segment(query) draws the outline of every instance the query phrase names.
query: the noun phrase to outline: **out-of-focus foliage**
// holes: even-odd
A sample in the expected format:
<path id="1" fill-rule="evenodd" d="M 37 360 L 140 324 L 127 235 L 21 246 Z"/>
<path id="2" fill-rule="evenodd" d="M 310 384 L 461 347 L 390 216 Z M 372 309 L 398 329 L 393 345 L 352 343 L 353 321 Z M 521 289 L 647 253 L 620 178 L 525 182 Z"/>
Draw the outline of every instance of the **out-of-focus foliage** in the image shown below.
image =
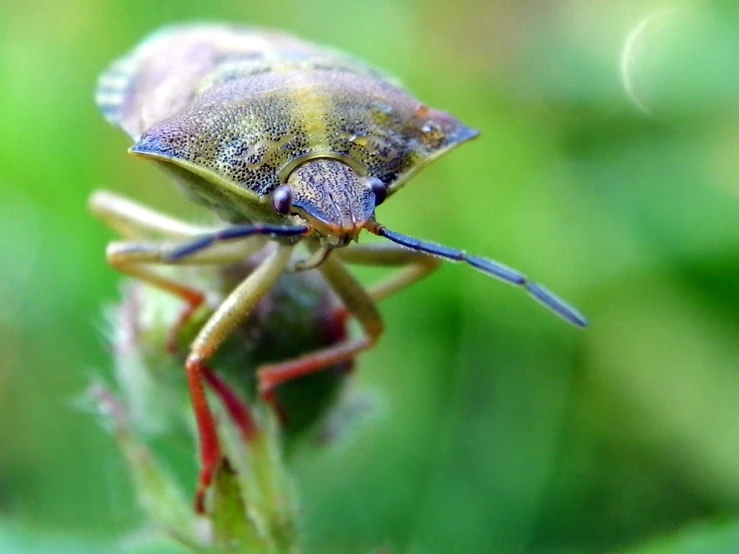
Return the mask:
<path id="1" fill-rule="evenodd" d="M 739 529 L 735 522 L 730 524 L 723 523 L 695 526 L 695 528 L 688 528 L 673 536 L 652 541 L 648 544 L 629 551 L 624 554 L 734 554 L 739 548 Z"/>
<path id="2" fill-rule="evenodd" d="M 126 473 L 112 440 L 74 402 L 94 375 L 111 371 L 102 306 L 116 299 L 118 276 L 104 264 L 103 250 L 110 233 L 86 214 L 86 198 L 95 187 L 111 188 L 171 212 L 203 221 L 210 217 L 182 200 L 155 168 L 124 155 L 129 141 L 99 116 L 91 100 L 97 73 L 153 29 L 173 21 L 213 19 L 280 28 L 348 51 L 399 76 L 419 97 L 481 130 L 482 137 L 429 167 L 377 213 L 389 227 L 499 258 L 559 292 L 589 315 L 593 328 L 581 333 L 550 316 L 519 292 L 462 267 L 448 265 L 431 278 L 382 306 L 388 332 L 375 350 L 361 358 L 353 387 L 380 397 L 373 419 L 346 440 L 295 460 L 309 552 L 345 554 L 387 547 L 390 552 L 445 553 L 700 552 L 703 545 L 739 545 L 731 526 L 739 507 L 739 40 L 739 5 L 732 0 L 670 2 L 431 0 L 218 2 L 40 1 L 0 3 L 0 467 L 0 512 L 12 525 L 0 538 L 12 540 L 25 528 L 54 537 L 52 544 L 134 543 L 142 524 Z M 194 481 L 195 447 L 182 442 L 173 454 L 194 462 L 182 480 Z M 42 537 L 24 551 L 42 551 Z M 357 272 L 368 280 L 380 274 L 370 270 Z"/>
<path id="3" fill-rule="evenodd" d="M 186 550 L 171 541 L 142 535 L 138 537 L 132 537 L 126 542 L 122 542 L 114 546 L 110 542 L 79 537 L 75 537 L 68 534 L 46 532 L 3 522 L 6 525 L 0 525 L 0 551 L 4 554 L 98 554 L 102 552 L 113 554 L 185 554 Z"/>

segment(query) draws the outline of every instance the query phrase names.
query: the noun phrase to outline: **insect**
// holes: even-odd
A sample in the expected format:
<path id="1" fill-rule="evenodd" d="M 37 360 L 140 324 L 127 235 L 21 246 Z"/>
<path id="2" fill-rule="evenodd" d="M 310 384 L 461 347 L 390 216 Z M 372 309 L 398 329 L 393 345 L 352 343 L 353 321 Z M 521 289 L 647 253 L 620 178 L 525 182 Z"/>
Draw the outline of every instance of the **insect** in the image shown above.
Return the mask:
<path id="1" fill-rule="evenodd" d="M 285 34 L 217 24 L 171 26 L 152 35 L 130 53 L 110 66 L 100 77 L 95 101 L 106 118 L 133 138 L 132 155 L 155 162 L 189 198 L 215 212 L 225 224 L 215 227 L 194 226 L 105 191 L 92 195 L 91 210 L 129 240 L 110 244 L 105 255 L 114 268 L 182 298 L 186 304 L 173 334 L 205 303 L 205 294 L 158 271 L 153 266 L 165 264 L 226 264 L 249 257 L 273 241 L 277 246 L 231 293 L 203 326 L 192 343 L 185 363 L 200 439 L 201 471 L 195 509 L 204 511 L 203 498 L 221 456 L 215 424 L 202 386 L 208 363 L 225 340 L 285 271 L 317 269 L 344 305 L 344 314 L 356 318 L 364 334 L 289 360 L 260 367 L 257 384 L 263 399 L 274 403 L 274 390 L 284 383 L 351 359 L 376 344 L 384 329 L 376 303 L 429 275 L 444 259 L 467 264 L 488 275 L 526 290 L 536 300 L 575 326 L 587 326 L 583 315 L 552 293 L 498 262 L 395 232 L 376 221 L 376 208 L 399 190 L 415 173 L 453 148 L 479 135 L 454 117 L 418 101 L 389 76 L 341 53 L 321 48 Z M 366 290 L 345 267 L 345 263 L 399 268 L 396 273 Z M 354 245 L 363 230 L 388 240 L 385 244 Z M 142 240 L 151 234 L 161 236 L 161 242 Z M 309 254 L 295 254 L 301 245 Z"/>

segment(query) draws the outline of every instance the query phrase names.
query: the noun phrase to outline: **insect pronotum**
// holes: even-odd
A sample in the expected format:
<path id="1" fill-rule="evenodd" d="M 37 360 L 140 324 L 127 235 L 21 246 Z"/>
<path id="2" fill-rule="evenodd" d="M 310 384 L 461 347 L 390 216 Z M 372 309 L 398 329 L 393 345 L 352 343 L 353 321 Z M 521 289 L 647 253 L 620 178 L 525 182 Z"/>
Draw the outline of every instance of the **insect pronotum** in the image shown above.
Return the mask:
<path id="1" fill-rule="evenodd" d="M 108 245 L 107 259 L 114 268 L 182 298 L 187 305 L 179 320 L 181 327 L 204 302 L 204 294 L 151 268 L 161 264 L 226 264 L 246 258 L 272 241 L 278 245 L 215 311 L 193 342 L 185 364 L 200 438 L 201 471 L 195 509 L 204 511 L 204 494 L 222 457 L 214 422 L 202 385 L 207 362 L 284 271 L 317 268 L 364 331 L 361 338 L 349 338 L 324 349 L 260 368 L 258 375 L 260 394 L 270 402 L 278 385 L 352 358 L 375 344 L 384 328 L 376 303 L 423 278 L 437 268 L 441 259 L 463 262 L 488 275 L 521 288 L 540 303 L 575 326 L 587 326 L 584 317 L 564 301 L 515 270 L 494 261 L 391 231 L 376 220 L 376 207 L 400 189 L 419 169 L 479 133 L 450 115 L 423 105 L 385 74 L 340 53 L 321 48 L 285 34 L 214 24 L 169 27 L 150 36 L 129 54 L 111 65 L 100 77 L 95 101 L 107 119 L 129 134 L 135 143 L 129 150 L 134 156 L 155 161 L 189 198 L 215 212 L 226 225 L 213 228 L 187 224 L 109 192 L 96 192 L 91 199 L 91 210 L 129 240 Z M 346 269 L 345 263 L 402 268 L 388 278 L 366 290 Z M 354 245 L 362 229 L 389 240 L 386 244 Z M 294 252 L 298 243 L 307 247 L 309 257 L 295 260 Z"/>

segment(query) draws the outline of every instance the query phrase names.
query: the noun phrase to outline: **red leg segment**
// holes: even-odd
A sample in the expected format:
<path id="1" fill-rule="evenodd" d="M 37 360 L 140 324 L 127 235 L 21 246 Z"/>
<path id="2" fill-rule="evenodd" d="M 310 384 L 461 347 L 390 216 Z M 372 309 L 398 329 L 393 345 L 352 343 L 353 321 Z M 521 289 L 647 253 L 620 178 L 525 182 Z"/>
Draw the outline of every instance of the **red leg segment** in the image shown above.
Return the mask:
<path id="1" fill-rule="evenodd" d="M 204 505 L 205 493 L 213 478 L 214 473 L 221 458 L 221 452 L 214 419 L 206 398 L 203 386 L 203 377 L 205 370 L 202 359 L 198 356 L 192 354 L 187 360 L 186 364 L 189 386 L 200 439 L 200 455 L 202 467 L 199 479 L 195 502 L 195 509 L 197 513 L 205 513 Z"/>
<path id="2" fill-rule="evenodd" d="M 178 350 L 177 340 L 180 332 L 189 321 L 198 309 L 205 302 L 205 296 L 200 292 L 190 289 L 184 289 L 177 294 L 188 303 L 185 309 L 181 312 L 168 334 L 166 346 L 169 353 L 174 355 Z"/>
<path id="3" fill-rule="evenodd" d="M 273 365 L 264 366 L 258 371 L 259 391 L 264 401 L 268 403 L 279 412 L 279 407 L 276 403 L 274 391 L 280 385 L 287 382 L 322 370 L 328 367 L 351 359 L 357 354 L 371 347 L 376 341 L 376 335 L 368 338 L 341 343 L 335 347 L 293 360 Z"/>
<path id="4" fill-rule="evenodd" d="M 218 395 L 226 408 L 231 418 L 239 428 L 244 439 L 248 443 L 256 439 L 258 430 L 250 409 L 248 405 L 238 397 L 238 395 L 219 377 L 209 368 L 202 366 L 202 374 L 205 380 L 208 384 Z"/>

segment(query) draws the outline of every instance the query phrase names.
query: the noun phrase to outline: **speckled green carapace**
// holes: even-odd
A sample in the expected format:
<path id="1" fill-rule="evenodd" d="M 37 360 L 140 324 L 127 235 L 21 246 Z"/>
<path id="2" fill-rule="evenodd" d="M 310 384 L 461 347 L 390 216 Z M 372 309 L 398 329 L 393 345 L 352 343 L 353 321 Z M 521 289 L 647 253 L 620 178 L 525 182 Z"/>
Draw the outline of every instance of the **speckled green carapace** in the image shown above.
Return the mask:
<path id="1" fill-rule="evenodd" d="M 272 208 L 268 195 L 281 184 L 290 183 L 293 188 L 293 206 L 311 211 L 320 183 L 295 173 L 296 168 L 320 163 L 323 173 L 341 173 L 343 188 L 329 191 L 338 194 L 333 209 L 341 211 L 347 199 L 361 215 L 375 207 L 365 182 L 368 175 L 382 180 L 391 195 L 420 167 L 478 133 L 447 114 L 427 108 L 386 75 L 340 53 L 318 47 L 284 34 L 215 25 L 170 28 L 154 34 L 125 58 L 117 62 L 101 77 L 97 100 L 106 117 L 138 142 L 130 149 L 134 155 L 160 161 L 195 200 L 208 206 L 229 222 L 261 221 L 278 222 L 286 220 Z M 340 215 L 327 213 L 332 222 Z"/>

